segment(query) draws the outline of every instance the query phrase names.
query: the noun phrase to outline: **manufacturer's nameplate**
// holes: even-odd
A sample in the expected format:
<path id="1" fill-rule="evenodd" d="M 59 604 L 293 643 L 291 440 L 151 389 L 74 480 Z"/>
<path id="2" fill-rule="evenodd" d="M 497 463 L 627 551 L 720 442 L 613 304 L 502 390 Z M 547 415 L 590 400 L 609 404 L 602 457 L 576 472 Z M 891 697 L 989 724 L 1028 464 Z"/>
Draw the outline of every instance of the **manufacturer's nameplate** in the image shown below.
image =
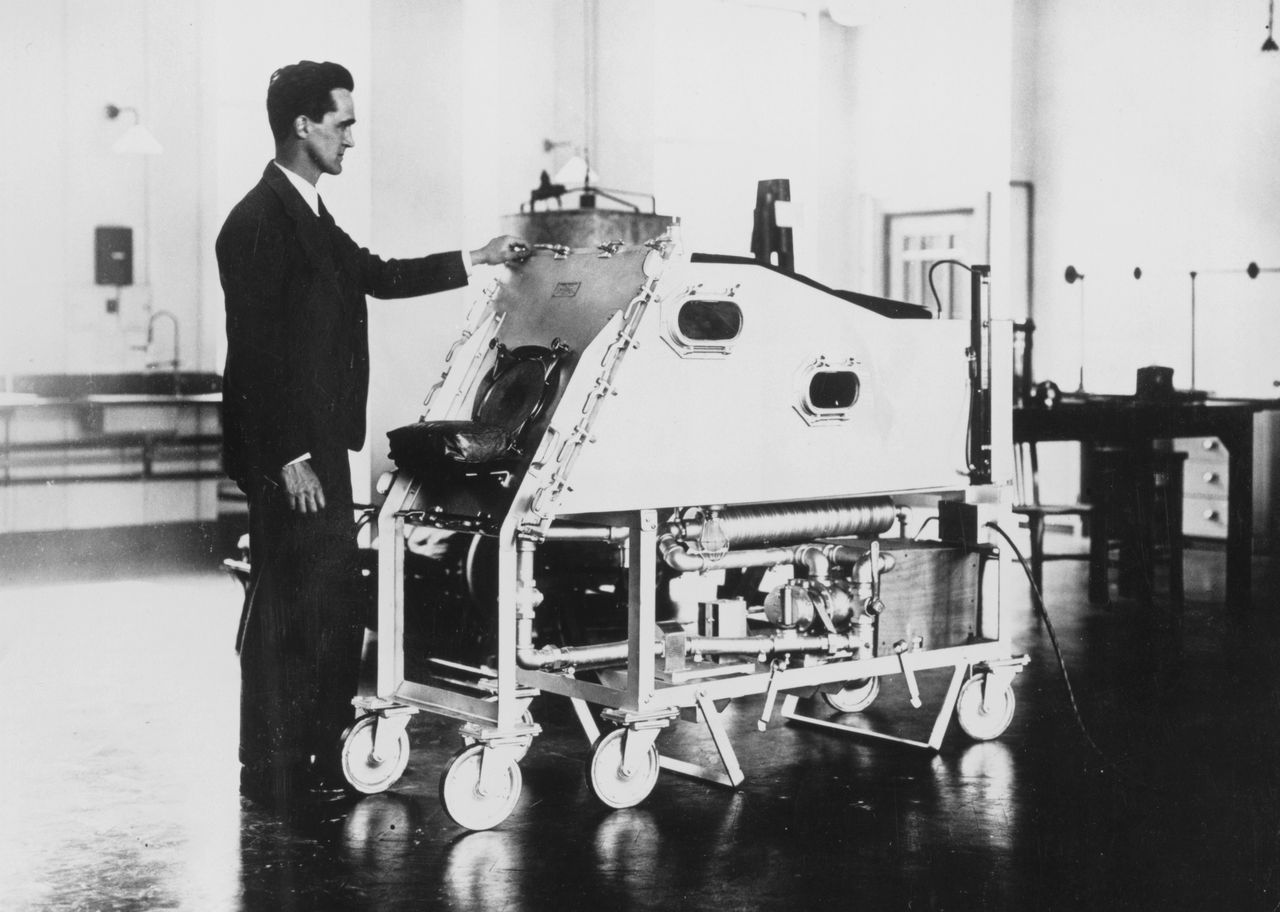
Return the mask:
<path id="1" fill-rule="evenodd" d="M 557 298 L 574 297 L 578 294 L 581 282 L 561 282 L 556 284 L 553 293 L 553 297 Z"/>

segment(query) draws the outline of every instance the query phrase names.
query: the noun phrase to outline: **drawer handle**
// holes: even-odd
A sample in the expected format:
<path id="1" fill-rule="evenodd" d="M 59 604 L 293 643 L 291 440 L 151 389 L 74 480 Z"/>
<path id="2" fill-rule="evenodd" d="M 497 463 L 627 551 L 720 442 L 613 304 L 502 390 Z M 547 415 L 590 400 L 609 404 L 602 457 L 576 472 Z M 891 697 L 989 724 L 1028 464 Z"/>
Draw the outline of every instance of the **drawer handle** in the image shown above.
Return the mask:
<path id="1" fill-rule="evenodd" d="M 1204 519 L 1211 522 L 1218 522 L 1220 519 L 1220 514 L 1218 510 L 1214 509 L 1205 509 L 1202 514 Z"/>
<path id="2" fill-rule="evenodd" d="M 1202 476 L 1204 482 L 1212 484 L 1217 482 L 1221 479 L 1219 473 L 1212 471 L 1205 471 Z"/>

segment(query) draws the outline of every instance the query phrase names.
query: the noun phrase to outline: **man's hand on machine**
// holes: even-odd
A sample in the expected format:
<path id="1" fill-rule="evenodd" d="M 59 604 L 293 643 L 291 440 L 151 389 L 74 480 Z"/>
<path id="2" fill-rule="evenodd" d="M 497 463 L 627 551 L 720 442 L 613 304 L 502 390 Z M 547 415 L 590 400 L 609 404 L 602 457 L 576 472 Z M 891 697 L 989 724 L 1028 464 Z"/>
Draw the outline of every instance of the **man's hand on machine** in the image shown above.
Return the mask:
<path id="1" fill-rule="evenodd" d="M 472 265 L 514 265 L 525 262 L 532 253 L 532 247 L 528 242 L 516 237 L 503 235 L 492 239 L 483 247 L 469 252 Z"/>
<path id="2" fill-rule="evenodd" d="M 281 480 L 292 511 L 302 513 L 317 513 L 325 508 L 325 499 L 322 487 L 317 476 L 307 460 L 287 465 L 281 470 Z"/>

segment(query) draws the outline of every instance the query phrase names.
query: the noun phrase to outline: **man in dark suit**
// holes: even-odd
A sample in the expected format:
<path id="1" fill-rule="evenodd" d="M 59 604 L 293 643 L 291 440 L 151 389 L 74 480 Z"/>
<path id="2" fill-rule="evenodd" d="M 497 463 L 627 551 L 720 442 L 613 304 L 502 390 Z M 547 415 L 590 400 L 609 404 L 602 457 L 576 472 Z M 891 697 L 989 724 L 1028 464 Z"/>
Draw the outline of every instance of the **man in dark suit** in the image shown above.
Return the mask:
<path id="1" fill-rule="evenodd" d="M 223 397 L 224 464 L 227 472 L 248 496 L 252 571 L 239 638 L 242 678 L 240 751 L 242 793 L 253 800 L 285 810 L 314 806 L 340 794 L 339 737 L 350 720 L 358 676 L 362 613 L 352 590 L 358 573 L 348 452 L 363 447 L 369 371 L 366 294 L 384 298 L 416 296 L 465 286 L 472 264 L 515 265 L 529 254 L 526 243 L 502 236 L 474 251 L 386 261 L 361 248 L 335 225 L 314 187 L 322 174 L 340 174 L 355 122 L 351 74 L 338 64 L 304 61 L 273 73 L 267 92 L 267 111 L 277 150 L 259 182 L 230 212 L 215 244 L 225 298 L 228 344 Z"/>

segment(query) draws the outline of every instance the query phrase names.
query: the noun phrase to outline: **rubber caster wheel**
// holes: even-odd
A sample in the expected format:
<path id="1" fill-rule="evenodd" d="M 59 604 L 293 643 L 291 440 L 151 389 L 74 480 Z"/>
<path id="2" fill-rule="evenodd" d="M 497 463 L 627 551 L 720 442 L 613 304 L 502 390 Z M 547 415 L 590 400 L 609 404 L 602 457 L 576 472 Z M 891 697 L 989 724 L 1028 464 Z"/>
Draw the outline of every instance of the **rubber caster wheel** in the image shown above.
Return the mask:
<path id="1" fill-rule="evenodd" d="M 410 753 L 409 736 L 403 726 L 394 739 L 382 738 L 381 753 L 375 753 L 374 735 L 378 724 L 389 724 L 374 712 L 360 717 L 343 735 L 341 751 L 341 766 L 344 777 L 351 789 L 364 794 L 376 794 L 385 791 L 398 781 L 406 769 Z"/>
<path id="2" fill-rule="evenodd" d="M 634 807 L 644 800 L 654 789 L 660 769 L 660 761 L 656 744 L 651 744 L 649 748 L 639 759 L 636 768 L 628 773 L 623 768 L 623 748 L 627 730 L 621 727 L 599 737 L 587 762 L 587 780 L 592 793 L 603 803 L 615 809 Z"/>
<path id="3" fill-rule="evenodd" d="M 876 699 L 880 691 L 880 680 L 877 676 L 856 681 L 850 682 L 837 692 L 831 693 L 823 693 L 824 700 L 834 709 L 842 713 L 857 713 L 869 708 Z"/>
<path id="4" fill-rule="evenodd" d="M 441 776 L 439 790 L 440 800 L 448 816 L 459 826 L 476 831 L 491 829 L 504 821 L 515 808 L 522 790 L 522 775 L 518 765 L 509 752 L 499 749 L 491 749 L 485 757 L 486 748 L 479 743 L 457 751 Z M 483 789 L 481 780 L 482 764 L 502 764 L 502 768 L 491 779 L 491 788 Z"/>
<path id="5" fill-rule="evenodd" d="M 964 732 L 977 741 L 985 741 L 999 737 L 1012 721 L 1016 703 L 1011 683 L 996 683 L 991 675 L 983 673 L 972 677 L 963 684 L 958 697 L 956 709 L 958 722 Z M 984 707 L 984 690 L 986 698 Z"/>

